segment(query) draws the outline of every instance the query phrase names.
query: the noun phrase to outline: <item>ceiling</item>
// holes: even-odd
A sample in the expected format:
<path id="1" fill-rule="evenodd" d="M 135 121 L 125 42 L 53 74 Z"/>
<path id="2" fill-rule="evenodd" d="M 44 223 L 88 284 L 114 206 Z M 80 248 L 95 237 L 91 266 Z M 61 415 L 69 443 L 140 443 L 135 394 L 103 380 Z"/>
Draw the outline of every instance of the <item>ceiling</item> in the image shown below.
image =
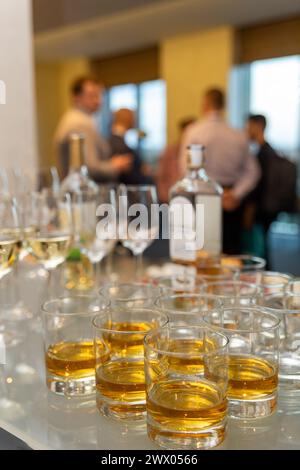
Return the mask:
<path id="1" fill-rule="evenodd" d="M 293 0 L 164 0 L 50 0 L 33 0 L 36 56 L 40 59 L 63 59 L 82 55 L 102 57 L 121 53 L 155 44 L 171 36 L 226 24 L 237 26 L 278 19 L 300 14 L 300 2 Z"/>
<path id="2" fill-rule="evenodd" d="M 133 8 L 138 7 L 169 0 L 50 0 L 33 0 L 33 5 L 34 27 L 35 32 L 40 32 L 78 23 L 97 17 L 101 17 L 121 12 Z"/>

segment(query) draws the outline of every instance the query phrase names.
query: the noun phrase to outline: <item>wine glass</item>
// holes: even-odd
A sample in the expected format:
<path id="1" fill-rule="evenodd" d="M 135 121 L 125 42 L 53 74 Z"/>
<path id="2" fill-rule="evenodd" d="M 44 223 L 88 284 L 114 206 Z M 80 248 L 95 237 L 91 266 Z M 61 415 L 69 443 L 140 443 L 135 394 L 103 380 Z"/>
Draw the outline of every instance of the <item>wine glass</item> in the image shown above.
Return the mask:
<path id="1" fill-rule="evenodd" d="M 100 281 L 100 262 L 113 250 L 117 240 L 117 236 L 116 221 L 117 217 L 116 212 L 116 193 L 114 188 L 109 185 L 104 185 L 99 187 L 99 189 L 97 193 L 88 189 L 79 191 L 72 195 L 73 206 L 75 239 L 82 253 L 86 255 L 94 267 L 96 284 Z"/>
<path id="2" fill-rule="evenodd" d="M 36 184 L 35 182 L 36 187 L 35 189 L 39 192 L 43 191 L 45 189 L 51 189 L 54 193 L 58 194 L 60 191 L 61 184 L 57 168 L 54 166 L 50 166 L 52 167 L 43 167 L 39 169 L 38 170 L 35 176 L 36 178 Z"/>
<path id="3" fill-rule="evenodd" d="M 13 345 L 18 343 L 22 334 L 14 331 L 11 324 L 11 320 L 7 306 L 8 302 L 8 291 L 7 286 L 3 286 L 3 278 L 11 272 L 18 259 L 22 244 L 22 237 L 19 218 L 17 208 L 17 204 L 15 199 L 8 196 L 2 196 L 0 199 L 0 281 L 3 288 L 1 291 L 1 314 L 0 335 L 6 345 Z"/>
<path id="4" fill-rule="evenodd" d="M 8 196 L 2 196 L 0 199 L 0 280 L 7 274 L 10 272 L 18 258 L 18 256 L 21 246 L 21 233 L 19 217 L 18 218 L 17 204 L 15 199 Z"/>
<path id="5" fill-rule="evenodd" d="M 122 244 L 132 252 L 136 259 L 136 275 L 138 279 L 141 276 L 143 268 L 143 253 L 147 247 L 149 247 L 158 236 L 159 232 L 159 217 L 153 209 L 158 200 L 155 186 L 151 185 L 128 186 L 122 185 L 119 188 L 119 237 Z"/>
<path id="6" fill-rule="evenodd" d="M 28 236 L 27 241 L 30 252 L 36 259 L 49 273 L 48 297 L 55 296 L 55 289 L 53 275 L 53 271 L 64 262 L 68 254 L 71 243 L 73 232 L 73 224 L 71 198 L 69 194 L 62 195 L 50 189 L 45 189 L 40 193 L 34 194 L 34 213 L 33 222 L 36 230 Z"/>
<path id="7" fill-rule="evenodd" d="M 20 241 L 18 256 L 18 261 L 23 261 L 28 254 L 28 238 L 33 237 L 36 229 L 33 217 L 33 197 L 31 193 L 20 193 L 14 198 L 16 210 L 18 215 L 19 227 L 15 231 L 17 234 Z M 22 298 L 20 290 L 21 277 L 21 273 L 24 267 L 23 263 L 17 262 L 13 268 L 13 274 L 5 279 L 6 283 L 6 293 L 7 303 L 4 310 L 7 316 L 12 320 L 20 320 L 31 319 L 33 316 L 33 312 L 27 307 Z"/>

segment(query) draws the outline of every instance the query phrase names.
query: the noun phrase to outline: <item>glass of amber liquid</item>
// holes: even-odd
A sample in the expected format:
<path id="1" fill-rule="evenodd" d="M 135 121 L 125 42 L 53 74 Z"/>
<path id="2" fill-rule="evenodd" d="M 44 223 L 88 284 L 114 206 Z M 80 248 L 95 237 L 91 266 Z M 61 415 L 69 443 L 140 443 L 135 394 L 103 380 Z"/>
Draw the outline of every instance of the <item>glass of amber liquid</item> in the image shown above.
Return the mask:
<path id="1" fill-rule="evenodd" d="M 54 392 L 68 396 L 84 396 L 95 392 L 95 360 L 93 336 L 92 321 L 93 317 L 109 306 L 109 302 L 105 299 L 99 296 L 93 296 L 77 295 L 79 296 L 68 297 L 50 300 L 45 303 L 42 308 L 44 327 L 45 361 L 46 365 L 46 382 L 49 389 Z"/>
<path id="2" fill-rule="evenodd" d="M 178 324 L 191 324 L 193 325 L 200 324 L 202 320 L 202 314 L 209 310 L 222 308 L 222 301 L 214 296 L 206 294 L 191 294 L 188 293 L 184 294 L 164 295 L 156 299 L 155 304 L 157 309 L 167 315 L 170 322 Z"/>
<path id="3" fill-rule="evenodd" d="M 188 325 L 184 326 L 170 324 L 150 333 L 145 338 L 145 365 L 147 400 L 147 422 L 148 436 L 159 446 L 170 449 L 207 449 L 219 445 L 224 439 L 226 432 L 227 408 L 228 360 L 228 339 L 224 335 L 204 326 Z"/>
<path id="4" fill-rule="evenodd" d="M 259 303 L 262 296 L 262 290 L 260 286 L 255 284 L 245 282 L 238 280 L 230 280 L 232 281 L 212 282 L 207 283 L 205 290 L 209 294 L 216 297 L 222 302 L 224 306 L 228 307 L 241 306 L 250 306 Z"/>
<path id="5" fill-rule="evenodd" d="M 143 419 L 146 412 L 146 402 L 143 341 L 146 334 L 150 331 L 168 323 L 167 316 L 152 309 L 113 306 L 93 319 L 96 361 L 96 396 L 98 409 L 105 416 L 118 419 L 135 420 Z"/>
<path id="6" fill-rule="evenodd" d="M 99 290 L 100 294 L 109 300 L 112 306 L 127 307 L 132 307 L 153 308 L 155 300 L 160 296 L 166 293 L 173 293 L 170 289 L 148 283 L 108 283 Z"/>
<path id="7" fill-rule="evenodd" d="M 206 285 L 204 280 L 202 278 L 183 272 L 181 273 L 177 273 L 168 276 L 164 276 L 154 277 L 151 281 L 154 285 L 162 287 L 165 290 L 169 290 L 170 294 L 181 294 L 202 293 Z"/>
<path id="8" fill-rule="evenodd" d="M 279 360 L 279 331 L 280 319 L 259 306 L 248 307 L 238 307 L 226 308 L 222 311 L 209 311 L 203 317 L 204 323 L 229 337 L 229 382 L 228 387 L 229 411 L 232 417 L 243 418 L 256 418 L 268 416 L 275 411 L 277 403 L 278 372 Z"/>

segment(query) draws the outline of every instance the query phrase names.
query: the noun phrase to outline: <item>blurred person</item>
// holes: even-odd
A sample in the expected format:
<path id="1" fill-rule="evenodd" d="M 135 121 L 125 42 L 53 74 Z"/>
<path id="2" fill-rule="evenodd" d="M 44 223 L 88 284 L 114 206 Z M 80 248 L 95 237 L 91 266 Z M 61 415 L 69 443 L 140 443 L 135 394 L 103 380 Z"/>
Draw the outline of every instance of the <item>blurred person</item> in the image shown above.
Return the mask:
<path id="1" fill-rule="evenodd" d="M 156 178 L 157 185 L 159 198 L 162 203 L 167 203 L 169 200 L 169 191 L 172 186 L 180 179 L 181 173 L 180 163 L 179 158 L 182 141 L 183 134 L 189 125 L 195 122 L 197 118 L 190 117 L 181 120 L 178 125 L 179 131 L 179 137 L 177 142 L 167 146 L 159 158 L 158 167 Z"/>
<path id="2" fill-rule="evenodd" d="M 267 121 L 265 116 L 260 114 L 249 114 L 246 124 L 246 132 L 250 141 L 254 146 L 259 164 L 261 169 L 261 178 L 258 185 L 253 192 L 249 195 L 245 215 L 244 225 L 246 230 L 257 229 L 261 228 L 263 232 L 263 242 L 264 256 L 269 264 L 269 257 L 267 239 L 268 231 L 272 222 L 276 219 L 280 211 L 294 212 L 296 210 L 297 188 L 297 168 L 293 163 L 279 155 L 270 144 L 266 141 L 265 132 L 267 125 Z"/>
<path id="3" fill-rule="evenodd" d="M 129 155 L 124 155 L 112 154 L 109 144 L 98 131 L 96 124 L 93 118 L 93 114 L 101 108 L 103 87 L 98 81 L 91 77 L 86 76 L 76 79 L 71 88 L 73 104 L 72 108 L 65 113 L 61 119 L 56 130 L 54 140 L 59 163 L 62 169 L 62 176 L 65 177 L 68 172 L 69 162 L 69 156 L 68 139 L 72 133 L 82 133 L 85 137 L 85 163 L 89 171 L 91 177 L 97 181 L 108 180 L 116 180 L 121 172 L 130 171 L 132 164 L 132 157 Z"/>
<path id="4" fill-rule="evenodd" d="M 250 154 L 246 136 L 242 133 L 229 127 L 224 120 L 225 96 L 221 89 L 211 88 L 206 91 L 203 98 L 202 107 L 203 119 L 189 126 L 183 137 L 180 155 L 181 173 L 186 170 L 186 147 L 192 144 L 201 144 L 205 146 L 205 165 L 208 176 L 220 184 L 223 188 L 223 252 L 229 254 L 238 254 L 241 250 L 243 207 L 244 198 L 256 187 L 260 177 L 260 169 L 255 157 Z"/>
<path id="5" fill-rule="evenodd" d="M 117 111 L 114 114 L 109 142 L 112 154 L 124 155 L 125 158 L 131 154 L 133 161 L 132 167 L 130 171 L 120 173 L 118 179 L 119 183 L 136 185 L 141 184 L 152 184 L 153 182 L 152 178 L 144 174 L 144 166 L 137 152 L 128 146 L 125 140 L 126 133 L 130 130 L 135 128 L 136 122 L 135 112 L 127 108 L 122 108 Z"/>

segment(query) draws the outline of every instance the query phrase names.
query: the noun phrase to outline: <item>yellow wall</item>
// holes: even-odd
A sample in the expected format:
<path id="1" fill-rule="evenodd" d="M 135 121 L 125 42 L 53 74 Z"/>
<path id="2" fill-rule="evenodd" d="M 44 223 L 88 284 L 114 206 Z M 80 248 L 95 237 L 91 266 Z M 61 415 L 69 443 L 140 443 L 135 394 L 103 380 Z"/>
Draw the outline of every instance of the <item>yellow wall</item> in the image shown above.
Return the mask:
<path id="1" fill-rule="evenodd" d="M 78 59 L 70 60 L 63 62 L 38 62 L 35 67 L 36 77 L 37 114 L 38 118 L 39 161 L 41 166 L 45 167 L 56 164 L 55 157 L 53 150 L 53 138 L 56 127 L 61 116 L 68 108 L 71 102 L 69 89 L 72 82 L 76 77 L 90 73 L 89 60 L 79 58 Z"/>
<path id="2" fill-rule="evenodd" d="M 208 86 L 220 86 L 226 90 L 229 71 L 233 63 L 234 51 L 234 32 L 232 28 L 224 26 L 216 29 L 178 36 L 165 40 L 160 46 L 160 72 L 161 78 L 165 79 L 167 87 L 167 114 L 168 142 L 176 141 L 177 135 L 177 122 L 184 117 L 199 114 L 201 95 Z M 70 104 L 69 86 L 75 77 L 90 72 L 90 64 L 88 59 L 80 58 L 57 63 L 44 62 L 36 64 L 36 77 L 39 147 L 40 161 L 43 166 L 55 163 L 53 152 L 53 137 L 56 126 L 60 117 Z"/>
<path id="3" fill-rule="evenodd" d="M 226 90 L 229 71 L 233 63 L 234 51 L 234 30 L 230 27 L 221 27 L 216 29 L 185 35 L 175 37 L 168 39 L 161 44 L 161 77 L 166 80 L 167 90 L 167 115 L 168 141 L 171 142 L 175 141 L 177 137 L 177 124 L 180 119 L 187 116 L 198 116 L 199 114 L 201 96 L 207 87 L 214 86 L 218 86 Z"/>

